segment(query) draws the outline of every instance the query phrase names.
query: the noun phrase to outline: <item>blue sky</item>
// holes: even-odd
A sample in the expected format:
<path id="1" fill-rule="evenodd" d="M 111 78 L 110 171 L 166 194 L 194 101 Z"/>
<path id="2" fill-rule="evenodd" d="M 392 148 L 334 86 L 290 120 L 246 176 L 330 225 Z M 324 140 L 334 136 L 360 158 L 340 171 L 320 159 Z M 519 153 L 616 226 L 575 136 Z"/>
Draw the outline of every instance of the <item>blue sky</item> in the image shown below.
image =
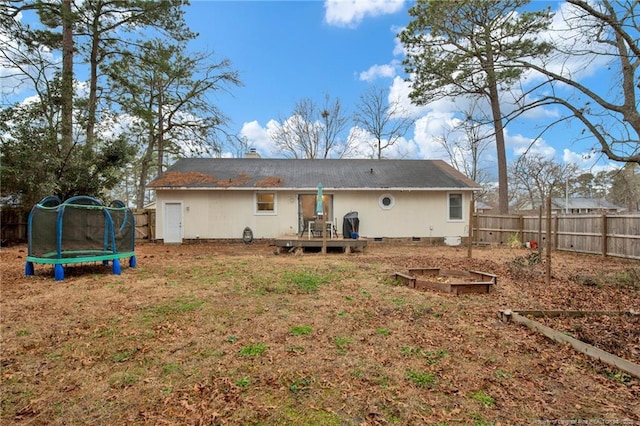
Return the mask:
<path id="1" fill-rule="evenodd" d="M 219 98 L 221 108 L 233 121 L 230 127 L 240 133 L 245 126 L 248 134 L 258 126 L 266 126 L 270 120 L 286 118 L 298 100 L 309 98 L 321 105 L 325 95 L 340 99 L 344 107 L 351 111 L 368 85 L 375 83 L 387 86 L 392 83 L 392 78 L 377 77 L 374 81 L 365 81 L 361 75 L 376 65 L 387 65 L 392 61 L 398 23 L 406 22 L 408 7 L 401 2 L 386 8 L 394 13 L 371 10 L 361 17 L 356 15 L 351 19 L 348 11 L 327 21 L 331 8 L 321 1 L 195 1 L 187 10 L 187 23 L 201 37 L 191 45 L 195 48 L 212 49 L 218 57 L 230 58 L 245 87 L 233 89 L 233 96 Z M 264 141 L 256 141 L 263 154 L 270 154 Z"/>
<path id="2" fill-rule="evenodd" d="M 468 103 L 465 99 L 441 100 L 420 108 L 411 105 L 408 99 L 409 88 L 401 63 L 403 56 L 402 47 L 396 38 L 397 33 L 410 21 L 408 10 L 412 2 L 403 0 L 212 1 L 193 0 L 186 10 L 187 25 L 201 36 L 189 45 L 193 51 L 213 51 L 215 60 L 229 59 L 243 83 L 242 87 L 232 87 L 229 92 L 219 92 L 212 102 L 230 119 L 227 131 L 245 137 L 263 157 L 278 157 L 268 133 L 289 117 L 296 103 L 303 99 L 310 99 L 321 106 L 325 95 L 339 99 L 346 113 L 352 113 L 365 90 L 372 85 L 384 88 L 390 99 L 397 99 L 411 113 L 416 122 L 403 139 L 386 152 L 387 157 L 420 159 L 449 158 L 433 138 L 442 135 L 445 129 L 460 119 L 460 113 Z M 593 146 L 593 140 L 580 135 L 582 128 L 576 125 L 560 124 L 536 139 L 546 124 L 560 116 L 563 112 L 553 108 L 535 110 L 509 125 L 506 130 L 507 154 L 510 161 L 526 150 L 539 153 L 558 162 L 577 163 L 581 169 L 597 171 L 613 164 L 597 156 L 585 160 L 585 156 Z M 594 89 L 605 90 L 612 76 L 600 59 L 586 63 L 571 59 L 562 63 L 570 69 L 575 77 L 591 83 Z M 487 148 L 483 157 L 484 166 L 491 172 L 495 172 L 495 149 L 493 145 Z M 565 2 L 532 1 L 530 8 L 550 6 L 554 12 L 567 7 Z M 559 13 L 554 23 L 555 28 L 563 28 Z M 3 105 L 11 89 L 4 87 Z M 354 156 L 367 156 L 367 151 L 363 148 Z M 222 155 L 231 156 L 237 154 L 227 148 Z M 83 71 L 78 69 L 75 76 L 81 78 Z"/>
<path id="3" fill-rule="evenodd" d="M 307 97 L 320 105 L 325 94 L 338 99 L 349 112 L 353 111 L 361 95 L 368 86 L 375 85 L 388 89 L 390 98 L 406 97 L 409 91 L 401 63 L 403 56 L 396 35 L 409 21 L 408 9 L 412 3 L 403 0 L 391 1 L 196 1 L 187 10 L 187 21 L 190 27 L 201 35 L 192 48 L 213 50 L 217 57 L 231 59 L 234 69 L 239 71 L 244 87 L 233 89 L 232 96 L 222 95 L 217 100 L 220 107 L 231 119 L 230 130 L 246 137 L 263 156 L 277 156 L 268 135 L 270 128 L 288 117 L 297 101 Z M 389 156 L 415 158 L 448 158 L 431 137 L 440 134 L 462 108 L 459 102 L 441 101 L 416 111 L 416 124 L 396 148 L 388 152 Z M 535 142 L 531 149 L 557 161 L 578 163 L 582 169 L 598 170 L 609 163 L 601 158 L 584 159 L 593 143 L 580 136 L 581 127 L 560 124 Z M 544 126 L 562 112 L 552 109 L 534 111 L 506 128 L 508 156 L 511 160 L 528 148 Z M 584 79 L 589 78 L 596 84 L 606 81 L 597 61 L 581 70 Z M 556 12 L 564 3 L 534 1 L 531 6 L 535 8 L 549 5 Z M 495 156 L 492 145 L 486 152 L 485 160 L 490 166 Z"/>

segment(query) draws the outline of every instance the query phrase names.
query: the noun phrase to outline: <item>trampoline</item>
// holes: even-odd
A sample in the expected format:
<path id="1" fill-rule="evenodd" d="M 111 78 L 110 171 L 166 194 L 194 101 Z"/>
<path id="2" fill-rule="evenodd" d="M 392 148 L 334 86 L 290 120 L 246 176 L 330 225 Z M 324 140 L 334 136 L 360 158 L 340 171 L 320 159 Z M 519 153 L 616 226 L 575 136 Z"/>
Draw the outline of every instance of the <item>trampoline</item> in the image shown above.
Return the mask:
<path id="1" fill-rule="evenodd" d="M 136 267 L 135 246 L 135 219 L 132 212 L 122 201 L 116 200 L 107 206 L 97 199 L 86 196 L 75 196 L 63 202 L 57 197 L 50 196 L 43 199 L 32 208 L 28 220 L 28 255 L 26 261 L 25 272 L 26 276 L 34 275 L 34 263 L 54 265 L 54 276 L 56 280 L 64 280 L 64 265 L 100 261 L 107 266 L 111 260 L 113 273 L 119 275 L 121 271 L 120 259 L 129 258 L 129 267 Z"/>

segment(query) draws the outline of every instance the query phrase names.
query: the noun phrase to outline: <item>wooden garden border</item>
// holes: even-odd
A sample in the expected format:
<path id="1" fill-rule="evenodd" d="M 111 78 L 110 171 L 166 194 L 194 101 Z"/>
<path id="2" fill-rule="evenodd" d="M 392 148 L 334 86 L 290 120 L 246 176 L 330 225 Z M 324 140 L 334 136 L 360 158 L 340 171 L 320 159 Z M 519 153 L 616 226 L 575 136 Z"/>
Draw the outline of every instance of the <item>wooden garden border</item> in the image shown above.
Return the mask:
<path id="1" fill-rule="evenodd" d="M 565 314 L 568 316 L 584 316 L 591 315 L 614 314 L 639 315 L 635 312 L 597 311 L 591 312 L 569 311 L 523 311 L 515 312 L 507 309 L 499 311 L 499 317 L 504 322 L 515 322 L 526 326 L 559 343 L 568 343 L 576 350 L 594 359 L 598 360 L 615 367 L 637 378 L 640 378 L 640 365 L 634 363 L 581 341 L 526 317 L 522 315 L 545 316 L 559 316 Z"/>

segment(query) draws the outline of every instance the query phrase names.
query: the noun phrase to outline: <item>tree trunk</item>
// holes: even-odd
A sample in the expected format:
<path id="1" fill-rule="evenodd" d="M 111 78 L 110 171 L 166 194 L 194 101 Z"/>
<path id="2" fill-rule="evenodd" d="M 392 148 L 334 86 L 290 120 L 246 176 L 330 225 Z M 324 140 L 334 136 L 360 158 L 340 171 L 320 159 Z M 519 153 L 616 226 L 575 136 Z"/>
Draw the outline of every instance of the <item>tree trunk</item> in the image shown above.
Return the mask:
<path id="1" fill-rule="evenodd" d="M 508 184 L 507 165 L 504 132 L 499 103 L 497 87 L 494 83 L 489 89 L 491 93 L 490 99 L 491 105 L 493 122 L 496 142 L 498 173 L 498 184 L 499 210 L 500 214 L 509 214 L 508 193 Z"/>
<path id="2" fill-rule="evenodd" d="M 62 0 L 61 6 L 62 24 L 62 50 L 63 57 L 62 66 L 61 111 L 62 115 L 61 120 L 61 144 L 63 148 L 63 152 L 69 152 L 73 144 L 73 48 L 73 31 L 72 33 L 73 20 L 71 10 L 71 0 Z"/>
<path id="3" fill-rule="evenodd" d="M 86 144 L 88 148 L 92 150 L 95 140 L 95 129 L 97 105 L 97 75 L 99 47 L 99 26 L 98 17 L 101 13 L 98 11 L 95 15 L 92 25 L 92 43 L 90 57 L 90 70 L 89 93 L 86 130 Z M 101 8 L 101 2 L 97 7 Z"/>
<path id="4" fill-rule="evenodd" d="M 158 153 L 157 176 L 161 175 L 163 171 L 163 161 L 164 139 L 164 131 L 163 108 L 163 88 L 159 86 L 158 89 Z"/>
<path id="5" fill-rule="evenodd" d="M 484 66 L 487 77 L 487 87 L 492 113 L 492 118 L 496 143 L 498 174 L 498 204 L 500 214 L 509 214 L 508 194 L 508 178 L 506 152 L 504 134 L 504 130 L 500 105 L 497 80 L 496 79 L 493 51 L 487 51 L 486 63 Z M 485 34 L 487 41 L 487 46 L 491 46 L 491 33 Z"/>
<path id="6" fill-rule="evenodd" d="M 150 125 L 150 134 L 148 135 L 149 141 L 147 145 L 147 148 L 140 164 L 140 172 L 138 178 L 138 182 L 136 194 L 136 209 L 143 209 L 144 205 L 146 188 L 146 183 L 148 178 L 149 170 L 153 154 L 155 144 L 154 141 L 155 137 L 153 129 L 154 125 Z"/>

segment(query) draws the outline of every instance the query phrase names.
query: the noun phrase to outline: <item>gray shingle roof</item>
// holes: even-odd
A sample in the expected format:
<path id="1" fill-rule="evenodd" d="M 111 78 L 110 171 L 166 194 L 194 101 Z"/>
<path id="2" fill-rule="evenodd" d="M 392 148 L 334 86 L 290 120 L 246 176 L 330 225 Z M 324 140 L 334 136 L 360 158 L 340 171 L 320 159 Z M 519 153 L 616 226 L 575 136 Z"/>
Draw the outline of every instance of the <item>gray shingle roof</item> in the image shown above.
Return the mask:
<path id="1" fill-rule="evenodd" d="M 564 197 L 554 197 L 552 200 L 552 209 L 563 210 L 567 209 L 574 210 L 614 210 L 621 211 L 625 209 L 608 201 L 603 198 L 595 198 L 571 197 L 567 199 Z M 529 201 L 526 201 L 523 205 L 519 207 L 519 210 L 532 210 L 545 205 L 546 201 L 535 200 L 533 204 Z"/>
<path id="2" fill-rule="evenodd" d="M 231 159 L 225 158 L 190 158 L 179 160 L 158 178 L 151 182 L 150 187 L 158 189 L 169 188 L 285 188 L 308 189 L 316 188 L 319 182 L 327 189 L 476 189 L 480 186 L 441 160 L 378 160 L 356 159 L 276 159 L 254 158 Z"/>
<path id="3" fill-rule="evenodd" d="M 556 208 L 583 209 L 621 210 L 622 208 L 602 198 L 569 198 L 568 200 L 565 198 L 553 198 L 552 202 Z"/>

